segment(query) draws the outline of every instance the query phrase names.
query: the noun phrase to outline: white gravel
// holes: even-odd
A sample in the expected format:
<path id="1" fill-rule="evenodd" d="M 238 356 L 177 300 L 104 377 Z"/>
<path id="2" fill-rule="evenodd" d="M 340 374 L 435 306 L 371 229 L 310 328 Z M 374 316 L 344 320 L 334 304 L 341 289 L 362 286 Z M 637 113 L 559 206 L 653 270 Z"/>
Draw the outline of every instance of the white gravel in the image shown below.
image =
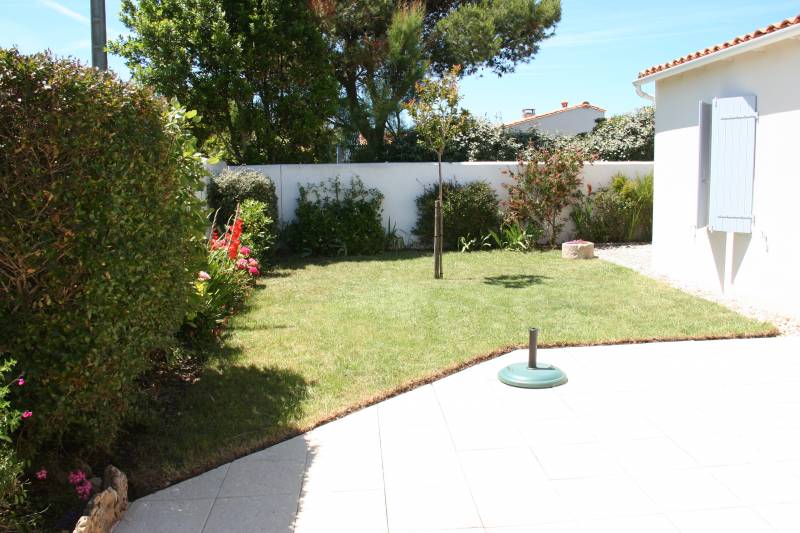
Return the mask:
<path id="1" fill-rule="evenodd" d="M 679 289 L 711 301 L 719 303 L 739 313 L 758 320 L 770 322 L 776 326 L 784 335 L 800 335 L 800 320 L 751 305 L 731 296 L 712 292 L 697 286 L 673 279 L 657 273 L 652 268 L 652 252 L 650 244 L 623 244 L 619 245 L 595 245 L 595 255 L 601 259 L 632 269 L 644 275 L 667 283 Z"/>

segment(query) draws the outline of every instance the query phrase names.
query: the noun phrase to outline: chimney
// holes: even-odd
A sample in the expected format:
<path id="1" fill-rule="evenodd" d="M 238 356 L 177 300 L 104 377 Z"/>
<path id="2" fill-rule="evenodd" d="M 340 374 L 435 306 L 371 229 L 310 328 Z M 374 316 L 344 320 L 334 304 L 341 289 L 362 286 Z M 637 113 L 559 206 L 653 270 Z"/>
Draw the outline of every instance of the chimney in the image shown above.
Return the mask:
<path id="1" fill-rule="evenodd" d="M 535 109 L 533 108 L 524 108 L 522 111 L 523 118 L 527 118 L 531 117 L 535 115 Z"/>
<path id="2" fill-rule="evenodd" d="M 562 101 L 561 104 L 562 108 L 567 108 L 568 106 L 568 101 Z"/>

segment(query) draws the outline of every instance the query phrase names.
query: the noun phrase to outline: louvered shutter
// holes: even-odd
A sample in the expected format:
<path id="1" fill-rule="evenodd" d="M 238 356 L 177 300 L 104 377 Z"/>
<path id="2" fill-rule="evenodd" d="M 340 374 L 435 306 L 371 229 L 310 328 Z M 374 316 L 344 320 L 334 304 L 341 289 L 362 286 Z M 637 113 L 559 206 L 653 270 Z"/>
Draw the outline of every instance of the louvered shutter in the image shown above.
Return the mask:
<path id="1" fill-rule="evenodd" d="M 710 179 L 709 225 L 712 230 L 729 232 L 750 233 L 752 224 L 752 204 L 755 155 L 756 114 L 756 97 L 752 95 L 736 97 L 714 99 L 712 111 L 712 125 Z"/>
<path id="2" fill-rule="evenodd" d="M 697 207 L 697 218 L 696 227 L 700 228 L 708 225 L 709 210 L 710 180 L 710 163 L 711 143 L 712 121 L 712 104 L 700 100 L 699 105 L 699 157 L 698 180 Z"/>

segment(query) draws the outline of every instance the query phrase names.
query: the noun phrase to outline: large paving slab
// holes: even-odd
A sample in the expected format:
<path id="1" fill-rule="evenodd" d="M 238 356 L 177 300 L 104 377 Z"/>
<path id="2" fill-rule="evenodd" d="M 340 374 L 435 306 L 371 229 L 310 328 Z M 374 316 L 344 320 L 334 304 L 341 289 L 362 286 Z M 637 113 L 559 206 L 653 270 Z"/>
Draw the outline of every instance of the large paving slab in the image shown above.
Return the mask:
<path id="1" fill-rule="evenodd" d="M 516 351 L 383 402 L 134 502 L 115 533 L 163 532 L 368 533 L 449 533 L 703 532 L 800 532 L 800 337 L 781 338 L 667 343 L 540 350 L 540 359 L 557 364 L 569 374 L 568 384 L 549 390 L 520 390 L 500 384 L 495 375 L 505 364 L 526 360 L 526 351 Z"/>

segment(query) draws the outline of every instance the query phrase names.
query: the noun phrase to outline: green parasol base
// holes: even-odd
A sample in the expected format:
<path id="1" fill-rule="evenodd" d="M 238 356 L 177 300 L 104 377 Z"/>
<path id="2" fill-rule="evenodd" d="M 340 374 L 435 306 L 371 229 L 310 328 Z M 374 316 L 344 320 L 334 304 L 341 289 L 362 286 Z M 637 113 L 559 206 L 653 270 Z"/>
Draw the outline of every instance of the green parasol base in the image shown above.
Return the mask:
<path id="1" fill-rule="evenodd" d="M 550 388 L 562 385 L 567 382 L 567 377 L 565 373 L 557 367 L 543 363 L 538 363 L 535 368 L 529 367 L 528 363 L 516 363 L 503 368 L 498 375 L 499 380 L 504 384 L 516 387 L 537 389 L 544 388 Z"/>

